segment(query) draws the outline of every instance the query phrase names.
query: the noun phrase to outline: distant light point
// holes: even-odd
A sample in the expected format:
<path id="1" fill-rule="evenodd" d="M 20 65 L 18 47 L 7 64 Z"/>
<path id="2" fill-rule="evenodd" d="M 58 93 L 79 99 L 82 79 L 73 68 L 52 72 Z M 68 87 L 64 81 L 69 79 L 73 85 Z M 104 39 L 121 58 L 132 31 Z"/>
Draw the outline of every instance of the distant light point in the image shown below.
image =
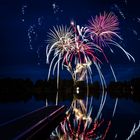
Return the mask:
<path id="1" fill-rule="evenodd" d="M 71 21 L 70 25 L 71 24 L 73 26 L 75 24 L 74 21 Z"/>

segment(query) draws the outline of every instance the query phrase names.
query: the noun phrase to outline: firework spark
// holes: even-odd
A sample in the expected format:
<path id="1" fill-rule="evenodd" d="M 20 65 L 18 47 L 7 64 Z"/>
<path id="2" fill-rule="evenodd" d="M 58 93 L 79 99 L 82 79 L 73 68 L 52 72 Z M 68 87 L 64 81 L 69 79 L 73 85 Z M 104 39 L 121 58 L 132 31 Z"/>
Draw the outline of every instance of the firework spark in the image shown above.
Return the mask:
<path id="1" fill-rule="evenodd" d="M 31 51 L 33 49 L 32 44 L 32 40 L 33 36 L 35 39 L 37 36 L 36 32 L 35 31 L 35 25 L 31 25 L 28 30 L 28 32 L 29 44 Z"/>
<path id="2" fill-rule="evenodd" d="M 23 5 L 21 11 L 22 9 L 22 14 L 23 16 L 22 20 L 24 23 L 25 19 L 24 21 L 25 10 L 27 7 L 27 5 Z"/>
<path id="3" fill-rule="evenodd" d="M 47 40 L 49 44 L 49 46 L 47 46 L 47 52 L 46 50 L 47 59 L 47 63 L 49 63 L 49 59 L 52 52 L 54 52 L 54 56 L 51 62 L 49 71 L 48 78 L 49 80 L 51 70 L 52 68 L 53 62 L 54 64 L 53 73 L 54 72 L 57 65 L 59 70 L 60 62 L 63 58 L 63 62 L 65 62 L 64 61 L 68 63 L 66 58 L 68 54 L 73 48 L 74 36 L 73 38 L 72 30 L 69 28 L 62 26 L 58 26 L 55 28 L 55 26 L 53 31 L 52 29 L 50 33 L 49 34 L 49 39 Z M 54 63 L 54 62 L 57 57 L 57 61 Z M 62 64 L 63 67 L 63 63 Z"/>

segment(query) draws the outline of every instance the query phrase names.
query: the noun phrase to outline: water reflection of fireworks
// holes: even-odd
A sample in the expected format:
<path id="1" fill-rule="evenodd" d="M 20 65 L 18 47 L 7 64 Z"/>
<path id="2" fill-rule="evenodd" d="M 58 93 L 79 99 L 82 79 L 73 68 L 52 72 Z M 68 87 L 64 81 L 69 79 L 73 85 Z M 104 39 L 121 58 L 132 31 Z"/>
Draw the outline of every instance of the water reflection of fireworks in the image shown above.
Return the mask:
<path id="1" fill-rule="evenodd" d="M 66 116 L 65 118 L 52 134 L 50 139 L 70 140 L 90 140 L 94 138 L 95 139 L 105 139 L 106 136 L 109 130 L 111 123 L 111 121 L 107 122 L 106 123 L 107 128 L 103 128 L 103 124 L 105 124 L 104 120 L 102 119 L 97 120 L 99 121 L 93 121 L 90 115 L 91 111 L 87 112 L 87 110 L 84 103 L 83 104 L 83 100 L 77 100 L 77 99 L 73 101 L 71 106 L 69 110 L 67 111 Z M 100 134 L 99 135 L 99 130 L 102 129 L 102 133 Z"/>
<path id="2" fill-rule="evenodd" d="M 123 51 L 129 60 L 135 61 L 133 57 L 125 50 L 122 47 L 115 39 L 122 39 L 117 32 L 119 29 L 118 25 L 119 25 L 117 17 L 113 13 L 105 14 L 100 14 L 100 16 L 96 16 L 96 18 L 89 21 L 89 26 L 81 27 L 73 22 L 71 22 L 71 26 L 69 28 L 65 26 L 58 26 L 53 28 L 53 30 L 50 30 L 48 42 L 48 45 L 46 49 L 47 61 L 50 65 L 48 75 L 48 79 L 50 78 L 51 72 L 55 73 L 55 69 L 57 72 L 57 88 L 59 85 L 59 74 L 60 68 L 64 69 L 64 66 L 68 70 L 72 77 L 75 85 L 77 85 L 77 82 L 86 80 L 87 86 L 87 90 L 88 88 L 88 83 L 92 81 L 92 64 L 94 64 L 99 74 L 100 79 L 102 87 L 102 96 L 99 109 L 97 114 L 93 121 L 91 116 L 92 112 L 92 98 L 89 102 L 88 95 L 88 90 L 87 91 L 87 98 L 85 103 L 81 100 L 76 99 L 72 102 L 71 106 L 67 112 L 65 120 L 61 124 L 60 126 L 56 128 L 56 131 L 52 133 L 52 137 L 57 137 L 56 136 L 60 139 L 74 139 L 78 140 L 79 138 L 84 140 L 88 140 L 93 138 L 96 139 L 105 139 L 107 133 L 111 125 L 111 121 L 109 121 L 107 126 L 104 132 L 100 133 L 96 132 L 98 128 L 102 125 L 103 121 L 101 118 L 101 113 L 105 104 L 107 95 L 105 91 L 106 86 L 106 82 L 101 70 L 101 66 L 103 63 L 98 56 L 102 55 L 105 59 L 105 60 L 109 65 L 116 82 L 117 80 L 115 74 L 111 65 L 109 62 L 108 58 L 104 52 L 105 47 L 109 47 L 112 53 L 114 52 L 111 47 L 115 46 Z M 114 116 L 118 100 L 116 98 L 116 102 L 114 106 L 113 115 Z M 58 91 L 57 93 L 56 100 L 56 104 L 58 104 Z M 79 94 L 79 87 L 77 87 L 77 94 Z"/>

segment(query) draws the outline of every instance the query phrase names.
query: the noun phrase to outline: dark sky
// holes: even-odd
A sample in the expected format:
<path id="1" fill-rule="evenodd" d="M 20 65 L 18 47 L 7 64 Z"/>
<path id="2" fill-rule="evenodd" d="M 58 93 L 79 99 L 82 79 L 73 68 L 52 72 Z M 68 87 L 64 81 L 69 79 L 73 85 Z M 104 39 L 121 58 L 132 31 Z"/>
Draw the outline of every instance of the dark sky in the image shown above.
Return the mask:
<path id="1" fill-rule="evenodd" d="M 89 19 L 93 16 L 94 17 L 100 13 L 113 11 L 118 17 L 120 22 L 120 33 L 124 40 L 122 45 L 129 53 L 133 55 L 136 60 L 135 64 L 134 62 L 129 62 L 123 53 L 119 49 L 114 49 L 115 54 L 109 56 L 112 64 L 116 73 L 118 80 L 127 80 L 136 77 L 140 76 L 140 58 L 139 54 L 140 50 L 140 10 L 139 6 L 140 4 L 138 0 L 25 0 L 0 0 L 0 78 L 6 77 L 25 78 L 31 78 L 32 80 L 43 79 L 47 78 L 47 74 L 49 66 L 44 63 L 46 63 L 45 50 L 47 37 L 47 33 L 52 26 L 61 25 L 69 25 L 71 20 L 75 20 L 77 24 L 82 25 L 87 24 Z M 103 68 L 103 72 L 107 80 L 109 81 L 113 79 L 108 69 L 108 66 L 104 65 Z M 70 74 L 65 71 L 60 74 L 64 78 Z M 93 79 L 99 79 L 96 70 Z M 52 6 L 55 5 L 55 8 Z"/>

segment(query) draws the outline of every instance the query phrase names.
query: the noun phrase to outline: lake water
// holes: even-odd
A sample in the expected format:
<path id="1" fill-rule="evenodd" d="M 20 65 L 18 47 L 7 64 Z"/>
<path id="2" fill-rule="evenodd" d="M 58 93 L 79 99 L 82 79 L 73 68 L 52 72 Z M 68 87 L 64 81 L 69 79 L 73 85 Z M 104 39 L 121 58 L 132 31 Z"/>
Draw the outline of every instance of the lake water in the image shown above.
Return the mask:
<path id="1" fill-rule="evenodd" d="M 116 116 L 112 119 L 111 115 L 112 117 L 113 108 L 115 103 L 115 99 L 113 99 L 108 96 L 103 110 L 102 115 L 103 118 L 108 120 L 110 119 L 112 120 L 112 124 L 111 129 L 109 133 L 110 137 L 109 139 L 112 137 L 114 140 L 116 135 L 116 139 L 121 140 L 125 140 L 129 135 L 133 127 L 134 123 L 135 123 L 138 125 L 140 118 L 140 102 L 135 102 L 130 99 L 119 99 L 115 115 Z M 15 118 L 20 116 L 24 114 L 42 107 L 46 105 L 46 101 L 40 100 L 38 100 L 33 97 L 31 99 L 25 102 L 21 101 L 17 102 L 1 103 L 0 104 L 0 124 L 1 124 Z M 96 113 L 97 110 L 100 102 L 100 96 L 99 99 L 93 97 L 93 101 L 92 105 L 93 109 L 93 117 L 95 112 Z M 68 106 L 70 105 L 71 101 L 71 100 L 63 98 L 60 99 L 62 100 L 58 103 L 60 104 L 64 104 Z M 140 140 L 140 129 L 132 139 L 136 140 Z M 55 105 L 54 98 L 52 102 L 50 98 L 48 101 L 48 105 Z M 83 98 L 84 100 L 87 98 Z"/>

